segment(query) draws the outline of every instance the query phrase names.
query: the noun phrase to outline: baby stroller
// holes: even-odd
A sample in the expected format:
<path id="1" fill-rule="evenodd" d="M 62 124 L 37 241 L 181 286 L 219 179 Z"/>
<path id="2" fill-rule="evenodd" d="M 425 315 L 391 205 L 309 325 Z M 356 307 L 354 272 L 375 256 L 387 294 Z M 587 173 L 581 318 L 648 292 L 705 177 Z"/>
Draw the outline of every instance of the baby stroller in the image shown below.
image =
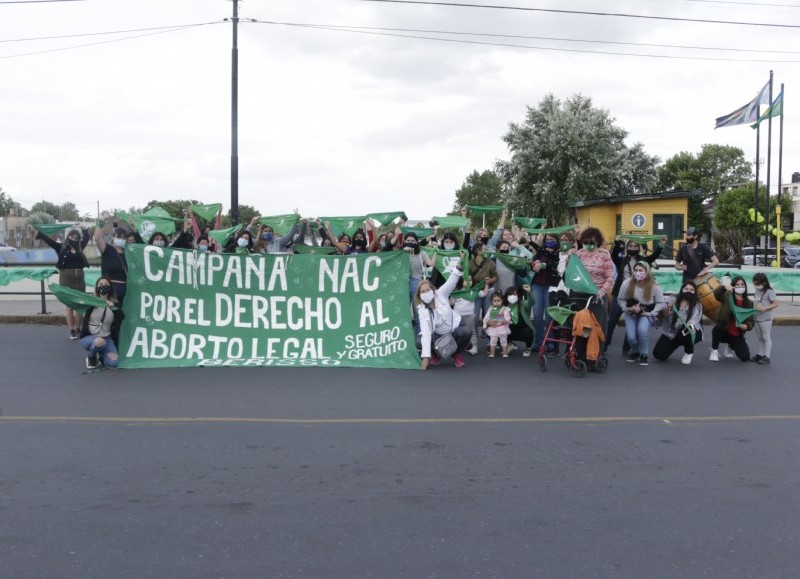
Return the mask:
<path id="1" fill-rule="evenodd" d="M 594 297 L 569 297 L 566 303 L 558 303 L 547 310 L 551 318 L 546 334 L 538 353 L 538 361 L 541 372 L 547 371 L 548 361 L 547 352 L 549 344 L 557 349 L 560 344 L 566 344 L 567 350 L 563 358 L 565 367 L 571 370 L 575 377 L 583 378 L 590 369 L 603 374 L 608 368 L 608 359 L 602 354 L 602 347 L 596 360 L 592 361 L 586 360 L 586 348 L 578 348 L 580 336 L 573 336 L 573 326 L 574 316 L 580 311 L 585 310 L 592 320 L 596 322 L 593 314 L 589 311 L 589 307 Z M 583 338 L 590 337 L 585 334 Z M 584 333 L 592 331 L 588 330 Z"/>

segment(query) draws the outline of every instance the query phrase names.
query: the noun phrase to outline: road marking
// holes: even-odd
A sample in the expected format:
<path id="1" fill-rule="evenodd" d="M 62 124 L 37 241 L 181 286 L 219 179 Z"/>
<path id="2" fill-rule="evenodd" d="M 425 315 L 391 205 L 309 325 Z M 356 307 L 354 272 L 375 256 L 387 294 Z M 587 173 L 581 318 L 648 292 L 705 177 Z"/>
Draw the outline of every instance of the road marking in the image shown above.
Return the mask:
<path id="1" fill-rule="evenodd" d="M 677 422 L 718 422 L 800 420 L 800 415 L 745 415 L 743 416 L 683 416 L 679 417 L 637 416 L 558 417 L 478 418 L 283 418 L 229 417 L 103 417 L 81 416 L 0 416 L 0 422 L 74 422 L 97 423 L 155 424 L 234 423 L 295 424 L 434 424 L 467 423 L 500 424 L 551 423 L 603 423 L 626 422 L 661 422 L 667 424 Z"/>

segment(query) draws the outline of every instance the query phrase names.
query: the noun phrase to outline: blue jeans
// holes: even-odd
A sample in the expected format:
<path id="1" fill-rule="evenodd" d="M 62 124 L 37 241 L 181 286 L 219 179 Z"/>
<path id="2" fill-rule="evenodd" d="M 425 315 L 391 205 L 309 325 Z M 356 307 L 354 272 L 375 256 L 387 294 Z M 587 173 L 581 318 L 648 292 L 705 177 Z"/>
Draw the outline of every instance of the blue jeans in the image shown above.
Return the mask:
<path id="1" fill-rule="evenodd" d="M 547 311 L 549 304 L 549 286 L 535 285 L 531 285 L 531 289 L 534 301 L 533 307 L 534 341 L 533 349 L 538 350 L 544 340 L 545 334 L 545 329 L 549 326 L 551 319 Z"/>
<path id="2" fill-rule="evenodd" d="M 624 315 L 627 338 L 631 349 L 631 353 L 638 353 L 641 355 L 647 355 L 649 351 L 649 339 L 650 319 L 646 316 L 641 316 L 625 312 Z"/>
<path id="3" fill-rule="evenodd" d="M 106 344 L 101 348 L 96 346 L 95 342 L 99 337 L 92 335 L 88 335 L 80 339 L 80 343 L 83 348 L 89 352 L 89 355 L 96 355 L 106 368 L 116 368 L 119 364 L 119 359 L 117 349 L 111 337 L 104 338 Z M 108 354 L 115 354 L 114 358 L 109 358 Z"/>
<path id="4" fill-rule="evenodd" d="M 421 280 L 416 278 L 409 278 L 409 294 L 412 312 L 413 314 L 413 325 L 414 335 L 418 335 L 420 331 L 418 310 L 414 301 L 416 292 Z"/>

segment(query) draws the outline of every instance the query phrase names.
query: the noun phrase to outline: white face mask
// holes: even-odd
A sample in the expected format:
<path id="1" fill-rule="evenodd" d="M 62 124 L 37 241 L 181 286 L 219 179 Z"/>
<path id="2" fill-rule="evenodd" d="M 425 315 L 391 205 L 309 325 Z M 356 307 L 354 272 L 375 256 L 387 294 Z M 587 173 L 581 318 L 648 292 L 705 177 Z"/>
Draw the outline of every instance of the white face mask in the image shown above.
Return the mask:
<path id="1" fill-rule="evenodd" d="M 424 292 L 420 293 L 420 299 L 426 304 L 428 304 L 433 300 L 434 296 L 434 292 L 429 290 Z"/>
<path id="2" fill-rule="evenodd" d="M 637 281 L 641 281 L 645 279 L 646 275 L 646 273 L 642 271 L 634 271 L 633 276 Z"/>
<path id="3" fill-rule="evenodd" d="M 744 287 L 735 287 L 734 289 L 735 293 L 740 295 L 745 293 L 746 292 L 746 288 Z"/>
<path id="4" fill-rule="evenodd" d="M 755 290 L 759 290 L 759 291 L 763 289 L 763 286 L 761 285 L 755 285 L 753 286 Z"/>
<path id="5" fill-rule="evenodd" d="M 114 245 L 118 247 L 123 248 L 126 246 L 126 240 L 122 238 L 115 238 L 113 241 Z"/>
<path id="6" fill-rule="evenodd" d="M 509 295 L 507 299 L 510 304 L 514 304 L 518 302 L 518 296 L 516 295 Z"/>
<path id="7" fill-rule="evenodd" d="M 250 244 L 249 243 L 247 239 L 242 237 L 243 238 L 239 238 L 237 241 L 238 246 L 242 248 L 246 247 Z"/>
<path id="8" fill-rule="evenodd" d="M 453 250 L 455 247 L 455 243 L 451 242 L 444 242 L 443 246 L 445 250 Z"/>

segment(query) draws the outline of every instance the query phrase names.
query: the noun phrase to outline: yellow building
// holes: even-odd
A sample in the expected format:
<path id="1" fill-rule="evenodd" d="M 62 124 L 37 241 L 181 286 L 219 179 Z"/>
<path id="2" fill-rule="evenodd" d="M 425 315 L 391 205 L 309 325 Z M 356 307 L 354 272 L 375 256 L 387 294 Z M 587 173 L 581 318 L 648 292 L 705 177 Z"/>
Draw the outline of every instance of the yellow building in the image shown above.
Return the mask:
<path id="1" fill-rule="evenodd" d="M 618 234 L 627 233 L 645 235 L 666 235 L 668 239 L 667 247 L 672 247 L 676 252 L 683 238 L 683 233 L 687 225 L 688 211 L 688 199 L 695 195 L 700 195 L 700 191 L 671 191 L 662 193 L 615 197 L 582 201 L 571 205 L 575 221 L 581 230 L 590 227 L 595 227 L 601 230 L 606 240 L 610 243 Z"/>

